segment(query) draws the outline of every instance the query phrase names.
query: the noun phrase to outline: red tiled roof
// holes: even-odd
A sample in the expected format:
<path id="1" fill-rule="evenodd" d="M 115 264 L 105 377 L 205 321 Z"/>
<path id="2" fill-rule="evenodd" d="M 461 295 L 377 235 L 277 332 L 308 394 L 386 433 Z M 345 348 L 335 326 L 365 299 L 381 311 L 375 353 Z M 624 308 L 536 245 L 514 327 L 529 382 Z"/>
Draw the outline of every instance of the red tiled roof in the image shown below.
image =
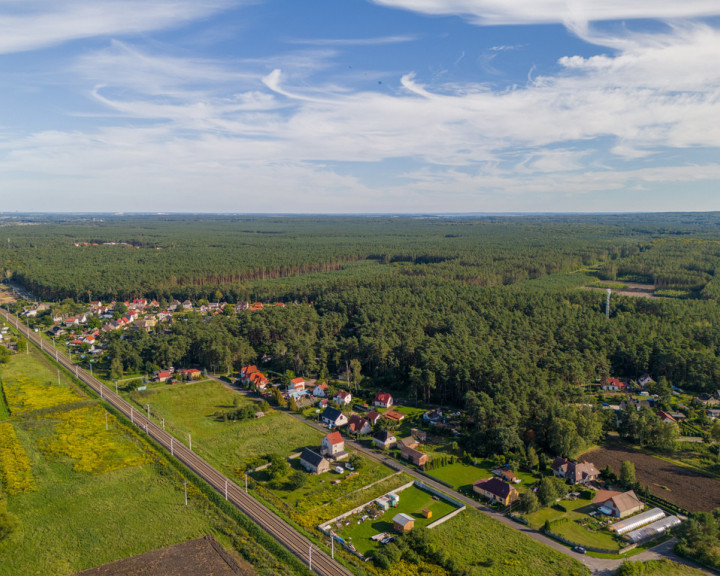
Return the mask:
<path id="1" fill-rule="evenodd" d="M 342 443 L 344 443 L 344 441 L 340 433 L 341 432 L 336 431 L 327 435 L 326 437 L 330 443 L 330 444 L 334 445 Z"/>

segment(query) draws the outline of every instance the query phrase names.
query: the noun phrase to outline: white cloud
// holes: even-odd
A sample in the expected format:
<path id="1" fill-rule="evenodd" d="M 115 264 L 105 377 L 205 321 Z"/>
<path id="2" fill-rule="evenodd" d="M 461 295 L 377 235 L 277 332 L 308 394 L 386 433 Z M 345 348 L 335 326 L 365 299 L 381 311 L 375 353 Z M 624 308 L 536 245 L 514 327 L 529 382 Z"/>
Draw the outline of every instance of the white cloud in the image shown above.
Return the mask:
<path id="1" fill-rule="evenodd" d="M 237 4 L 239 0 L 154 0 L 150 1 L 134 0 L 95 0 L 91 2 L 84 0 L 23 0 L 22 2 L 4 3 L 0 8 L 0 53 L 19 52 L 52 46 L 78 39 L 120 34 L 137 34 L 184 24 L 190 21 L 209 16 Z"/>
<path id="2" fill-rule="evenodd" d="M 372 0 L 375 4 L 433 15 L 462 15 L 481 25 L 497 25 L 559 23 L 571 26 L 580 26 L 584 23 L 600 21 L 640 19 L 685 19 L 720 15 L 720 4 L 714 0 L 687 0 L 680 2 L 671 0 L 482 0 Z"/>

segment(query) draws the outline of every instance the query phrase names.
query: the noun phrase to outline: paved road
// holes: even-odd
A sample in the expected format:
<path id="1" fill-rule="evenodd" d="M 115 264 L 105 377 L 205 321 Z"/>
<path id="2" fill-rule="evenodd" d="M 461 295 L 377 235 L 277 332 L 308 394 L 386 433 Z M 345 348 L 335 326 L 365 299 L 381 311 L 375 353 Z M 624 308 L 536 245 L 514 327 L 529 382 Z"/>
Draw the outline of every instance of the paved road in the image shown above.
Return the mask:
<path id="1" fill-rule="evenodd" d="M 503 514 L 497 512 L 466 496 L 435 481 L 395 460 L 346 438 L 346 443 L 376 461 L 386 465 L 394 470 L 405 472 L 420 481 L 439 490 L 493 518 L 497 521 L 581 562 L 588 567 L 593 575 L 602 576 L 609 576 L 613 574 L 624 560 L 599 558 L 576 553 L 566 546 L 528 527 L 513 521 Z M 629 559 L 635 561 L 642 561 L 666 558 L 695 568 L 707 574 L 714 574 L 690 561 L 676 555 L 673 550 L 676 539 L 672 539 Z M 306 419 L 300 415 L 289 412 L 290 415 L 324 433 L 328 431 L 327 427 Z M 229 388 L 247 395 L 248 391 L 216 377 L 212 377 Z"/>
<path id="2" fill-rule="evenodd" d="M 129 418 L 131 422 L 143 430 L 176 457 L 205 480 L 223 496 L 254 521 L 307 565 L 312 559 L 312 570 L 322 576 L 353 576 L 350 571 L 315 546 L 290 525 L 273 513 L 183 444 L 145 415 L 103 384 L 89 373 L 75 365 L 64 355 L 44 342 L 38 335 L 29 330 L 13 316 L 0 308 L 0 314 L 35 344 L 95 391 L 106 401 Z"/>

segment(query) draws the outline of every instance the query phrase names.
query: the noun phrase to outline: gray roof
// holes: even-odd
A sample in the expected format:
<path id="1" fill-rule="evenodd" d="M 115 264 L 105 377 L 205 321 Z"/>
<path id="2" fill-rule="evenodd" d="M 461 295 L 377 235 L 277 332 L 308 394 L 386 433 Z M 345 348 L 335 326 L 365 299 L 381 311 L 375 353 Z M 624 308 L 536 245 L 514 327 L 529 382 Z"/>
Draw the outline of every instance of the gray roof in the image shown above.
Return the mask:
<path id="1" fill-rule="evenodd" d="M 324 459 L 321 455 L 307 448 L 304 448 L 301 454 L 300 459 L 316 467 L 320 465 Z"/>
<path id="2" fill-rule="evenodd" d="M 327 419 L 332 421 L 336 421 L 343 413 L 339 410 L 331 407 L 327 407 L 322 414 L 322 419 Z"/>

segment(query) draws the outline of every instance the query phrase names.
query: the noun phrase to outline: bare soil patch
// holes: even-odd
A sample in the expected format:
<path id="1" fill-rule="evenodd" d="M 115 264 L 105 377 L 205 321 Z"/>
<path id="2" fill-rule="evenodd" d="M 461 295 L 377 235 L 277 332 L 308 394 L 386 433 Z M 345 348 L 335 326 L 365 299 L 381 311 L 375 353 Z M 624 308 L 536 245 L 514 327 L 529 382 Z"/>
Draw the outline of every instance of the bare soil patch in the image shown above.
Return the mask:
<path id="1" fill-rule="evenodd" d="M 698 511 L 710 511 L 720 506 L 720 481 L 688 468 L 672 464 L 658 458 L 618 445 L 609 445 L 604 447 L 594 449 L 582 455 L 582 459 L 593 462 L 598 469 L 604 469 L 608 464 L 615 473 L 619 474 L 622 461 L 628 460 L 634 463 L 636 471 L 636 478 L 643 486 L 648 485 L 652 494 L 693 512 Z"/>

